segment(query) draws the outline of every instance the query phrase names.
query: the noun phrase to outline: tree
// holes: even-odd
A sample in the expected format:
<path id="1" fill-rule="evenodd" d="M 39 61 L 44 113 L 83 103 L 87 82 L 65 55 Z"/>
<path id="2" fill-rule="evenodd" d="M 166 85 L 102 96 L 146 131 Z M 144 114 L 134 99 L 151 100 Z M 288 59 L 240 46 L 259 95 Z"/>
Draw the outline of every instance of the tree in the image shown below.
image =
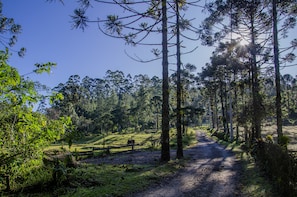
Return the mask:
<path id="1" fill-rule="evenodd" d="M 282 116 L 281 101 L 281 89 L 280 62 L 280 55 L 278 35 L 279 35 L 278 27 L 279 19 L 278 8 L 282 14 L 286 17 L 282 26 L 283 30 L 284 30 L 283 35 L 286 36 L 288 29 L 292 28 L 295 26 L 296 22 L 296 14 L 297 16 L 296 7 L 296 2 L 288 0 L 289 1 L 284 1 L 280 3 L 275 0 L 272 1 L 272 2 L 273 36 L 274 57 L 275 79 L 276 98 L 275 103 L 276 110 L 277 124 L 278 143 L 282 142 L 281 141 L 281 138 L 283 134 L 282 127 L 283 120 Z M 293 53 L 289 53 L 286 58 L 290 63 L 294 58 L 295 60 L 295 56 Z M 293 49 L 295 45 L 293 41 L 293 43 L 292 44 L 291 42 Z"/>
<path id="2" fill-rule="evenodd" d="M 33 111 L 33 106 L 39 101 L 41 97 L 37 92 L 35 88 L 35 84 L 31 81 L 27 80 L 20 76 L 16 69 L 10 66 L 6 63 L 8 59 L 8 51 L 4 52 L 0 51 L 0 79 L 2 82 L 0 85 L 1 92 L 0 93 L 0 129 L 1 131 L 0 136 L 1 140 L 0 147 L 0 170 L 3 171 L 6 177 L 6 189 L 10 191 L 10 184 L 11 180 L 16 181 L 15 173 L 20 169 L 24 169 L 31 165 L 32 160 L 40 159 L 42 156 L 42 151 L 45 146 L 61 137 L 64 133 L 70 123 L 69 118 L 49 119 L 43 114 Z"/>
<path id="3" fill-rule="evenodd" d="M 272 49 L 269 45 L 272 41 L 269 33 L 272 27 L 271 12 L 271 1 L 262 1 L 254 0 L 252 1 L 214 1 L 207 4 L 206 9 L 210 12 L 210 16 L 204 21 L 202 27 L 204 27 L 202 36 L 205 44 L 212 44 L 219 40 L 231 35 L 232 39 L 232 34 L 241 39 L 249 42 L 249 52 L 251 76 L 251 83 L 253 107 L 253 138 L 261 138 L 261 122 L 265 115 L 263 100 L 263 95 L 261 95 L 260 79 L 261 77 L 260 68 L 264 65 L 269 67 L 269 63 L 272 61 L 271 54 Z M 283 6 L 282 11 L 285 7 L 291 10 L 286 13 L 282 12 L 284 24 L 278 34 L 283 33 L 287 36 L 287 31 L 294 26 L 294 19 L 287 14 L 288 12 L 293 13 L 291 8 L 296 6 L 290 1 L 293 5 L 289 7 L 286 0 L 283 4 L 277 4 Z M 220 30 L 212 35 L 214 24 L 225 24 L 221 21 L 225 21 L 227 17 L 231 19 L 229 25 L 223 25 L 223 31 Z"/>
<path id="4" fill-rule="evenodd" d="M 168 66 L 168 40 L 167 36 L 168 32 L 167 21 L 167 2 L 166 0 L 162 0 L 162 66 L 163 70 L 162 74 L 163 78 L 162 93 L 162 130 L 161 141 L 162 145 L 161 156 L 161 161 L 169 161 L 170 159 L 169 135 L 169 87 Z"/>
<path id="5" fill-rule="evenodd" d="M 127 127 L 126 123 L 128 122 L 127 119 L 128 119 L 127 108 L 128 103 L 125 103 L 124 100 L 125 95 L 129 93 L 131 91 L 132 87 L 131 80 L 131 76 L 129 75 L 125 77 L 123 72 L 121 71 L 112 71 L 108 70 L 106 73 L 105 80 L 110 88 L 115 91 L 115 92 L 118 97 L 118 101 L 117 106 L 112 112 L 114 118 L 113 121 L 117 126 L 118 131 L 122 131 L 122 129 Z"/>
<path id="6" fill-rule="evenodd" d="M 99 24 L 100 31 L 109 36 L 124 39 L 129 44 L 134 45 L 141 44 L 144 39 L 152 32 L 160 32 L 159 28 L 153 29 L 160 23 L 162 23 L 162 56 L 163 78 L 162 121 L 162 130 L 161 141 L 162 145 L 161 156 L 161 160 L 166 162 L 170 160 L 169 143 L 169 112 L 168 69 L 168 45 L 167 32 L 168 34 L 167 25 L 167 0 L 157 1 L 147 1 L 125 2 L 115 0 L 111 2 L 103 1 L 95 1 L 99 3 L 117 5 L 130 14 L 122 17 L 115 15 L 108 15 L 106 20 L 96 20 L 95 22 Z M 87 8 L 91 6 L 91 1 L 79 0 L 81 7 L 75 10 L 72 18 L 74 22 L 74 27 L 84 29 L 90 21 L 86 15 Z M 149 7 L 143 11 L 139 11 L 139 5 L 145 5 Z M 100 23 L 104 22 L 106 26 L 106 31 L 102 30 Z M 159 55 L 158 50 L 153 50 L 155 55 Z M 152 21 L 152 25 L 148 25 L 148 21 Z M 138 6 L 138 8 L 134 8 L 131 6 Z M 126 19 L 126 23 L 121 21 Z M 127 33 L 123 30 L 128 30 L 128 33 Z M 145 22 L 138 22 L 142 20 Z M 51 2 L 54 0 L 48 0 Z"/>
<path id="7" fill-rule="evenodd" d="M 155 125 L 156 133 L 159 129 L 159 116 L 161 105 L 162 104 L 161 97 L 156 95 L 152 97 L 151 102 L 153 110 L 153 113 L 155 113 L 155 123 L 156 127 Z"/>
<path id="8" fill-rule="evenodd" d="M 131 110 L 130 114 L 136 118 L 135 124 L 136 122 L 135 128 L 140 129 L 142 131 L 145 129 L 150 128 L 154 121 L 152 117 L 154 112 L 153 111 L 155 107 L 154 105 L 150 105 L 153 97 L 152 91 L 153 93 L 153 88 L 152 83 L 150 79 L 147 75 L 143 75 L 141 74 L 135 76 L 134 79 L 135 92 L 133 92 L 134 101 L 136 101 L 132 103 L 134 104 L 132 109 Z"/>
<path id="9" fill-rule="evenodd" d="M 177 92 L 177 105 L 176 109 L 177 115 L 177 120 L 176 124 L 177 132 L 177 158 L 179 159 L 183 158 L 183 152 L 182 133 L 182 122 L 181 102 L 181 98 L 182 94 L 181 89 L 181 61 L 180 42 L 180 22 L 179 5 L 179 1 L 177 0 L 175 1 L 176 17 L 176 41 L 177 47 L 176 45 L 177 67 Z"/>
<path id="10" fill-rule="evenodd" d="M 279 56 L 279 52 L 278 33 L 278 26 L 277 7 L 277 1 L 275 0 L 273 0 L 272 5 L 273 29 L 273 36 L 274 56 L 275 74 L 275 78 L 276 98 L 275 103 L 276 109 L 277 129 L 278 139 L 278 143 L 282 142 L 280 141 L 283 134 L 282 129 L 282 117 L 281 100 L 281 96 L 280 77 L 280 73 Z"/>
<path id="11" fill-rule="evenodd" d="M 13 51 L 15 51 L 11 48 L 16 44 L 18 35 L 21 33 L 21 25 L 15 23 L 14 19 L 4 16 L 2 12 L 2 9 L 3 5 L 1 0 L 0 2 L 0 34 L 2 35 L 0 39 L 0 42 L 3 47 L 8 48 Z M 26 51 L 26 49 L 25 48 L 21 48 L 18 52 L 19 57 L 23 57 Z"/>
<path id="12" fill-rule="evenodd" d="M 287 124 L 285 125 L 291 124 L 295 124 L 296 122 L 296 118 L 294 118 L 296 115 L 296 103 L 294 102 L 296 97 L 296 76 L 295 79 L 292 75 L 288 74 L 283 74 L 285 75 L 281 76 L 281 83 L 282 103 L 282 110 L 283 124 Z"/>
<path id="13" fill-rule="evenodd" d="M 168 88 L 168 47 L 175 46 L 176 43 L 169 43 L 171 39 L 175 34 L 176 24 L 167 26 L 169 25 L 168 19 L 172 16 L 167 17 L 168 10 L 172 10 L 171 14 L 176 15 L 176 11 L 175 10 L 176 6 L 181 6 L 192 4 L 184 1 L 137 1 L 121 1 L 117 0 L 109 1 L 98 0 L 94 1 L 86 0 L 79 0 L 80 7 L 74 11 L 72 18 L 74 22 L 73 28 L 80 28 L 84 30 L 88 24 L 94 22 L 98 24 L 99 30 L 104 34 L 116 38 L 124 39 L 126 43 L 134 46 L 138 45 L 147 46 L 161 46 L 161 43 L 146 43 L 145 40 L 151 33 L 162 33 L 162 50 L 153 47 L 152 52 L 155 57 L 152 60 L 144 61 L 137 57 L 135 59 L 141 62 L 147 62 L 162 58 L 163 76 L 163 88 Z M 163 118 L 162 129 L 163 134 L 162 137 L 162 149 L 161 154 L 166 154 L 166 156 L 161 156 L 161 160 L 170 160 L 169 153 L 169 111 L 168 89 L 163 89 L 163 104 L 162 120 Z M 86 13 L 92 2 L 106 5 L 117 6 L 125 11 L 121 15 L 115 14 L 108 15 L 106 19 L 90 20 Z M 188 20 L 183 19 L 182 29 L 195 29 Z M 172 37 L 168 38 L 168 32 L 174 33 Z M 172 31 L 168 31 L 169 28 L 173 29 Z M 101 27 L 103 23 L 105 27 Z M 196 1 L 192 2 L 193 5 Z M 50 2 L 55 0 L 49 0 Z"/>

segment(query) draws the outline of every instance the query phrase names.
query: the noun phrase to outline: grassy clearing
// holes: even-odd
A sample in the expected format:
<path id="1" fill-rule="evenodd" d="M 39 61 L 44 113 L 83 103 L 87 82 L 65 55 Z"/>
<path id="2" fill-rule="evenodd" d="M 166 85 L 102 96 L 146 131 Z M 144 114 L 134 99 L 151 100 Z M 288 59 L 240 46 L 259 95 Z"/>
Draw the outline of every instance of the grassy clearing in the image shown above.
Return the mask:
<path id="1" fill-rule="evenodd" d="M 126 145 L 128 140 L 130 139 L 134 139 L 135 140 L 135 144 L 137 144 L 137 148 L 141 149 L 145 149 L 152 148 L 152 141 L 160 138 L 160 132 L 156 133 L 124 133 L 122 134 L 118 133 L 114 133 L 107 135 L 92 135 L 83 137 L 80 139 L 74 142 L 70 148 L 69 148 L 67 144 L 62 142 L 54 144 L 47 148 L 46 150 L 62 149 L 69 151 L 75 151 L 80 152 L 85 151 L 92 150 L 93 147 L 98 148 L 105 148 L 109 146 L 115 146 Z M 116 152 L 120 152 L 124 151 L 125 147 L 122 149 L 115 149 L 112 151 Z M 130 150 L 132 148 L 126 148 Z"/>
<path id="2" fill-rule="evenodd" d="M 139 149 L 146 150 L 157 149 L 157 150 L 161 148 L 160 140 L 161 132 L 152 132 L 144 133 L 146 132 L 138 133 L 112 133 L 108 135 L 96 135 L 86 136 L 74 142 L 69 149 L 68 145 L 62 142 L 53 144 L 44 151 L 60 151 L 61 149 L 65 151 L 78 152 L 90 151 L 94 148 L 104 148 L 116 146 L 122 146 L 126 145 L 128 140 L 133 139 L 136 145 L 133 149 Z M 186 147 L 196 142 L 195 133 L 195 129 L 189 128 L 186 135 L 183 137 L 183 141 L 184 147 Z M 171 148 L 176 148 L 176 132 L 173 128 L 170 132 L 170 144 Z M 113 153 L 127 151 L 131 150 L 131 147 L 123 147 L 121 148 L 116 148 L 109 150 Z M 101 151 L 96 151 L 96 155 L 100 155 Z"/>
<path id="3" fill-rule="evenodd" d="M 297 151 L 297 126 L 283 126 L 283 134 L 289 137 L 289 141 L 288 148 L 290 150 Z M 278 142 L 277 141 L 277 129 L 276 125 L 271 125 L 263 127 L 262 131 L 262 135 L 264 138 L 268 135 L 271 135 L 273 138 L 274 143 Z"/>
<path id="4" fill-rule="evenodd" d="M 84 196 L 88 197 L 113 196 L 128 196 L 133 193 L 139 191 L 143 191 L 143 189 L 152 184 L 157 184 L 162 178 L 171 176 L 180 169 L 184 167 L 184 160 L 172 160 L 166 164 L 152 165 L 128 165 L 124 164 L 118 165 L 105 164 L 99 165 L 83 164 L 75 168 L 65 168 L 65 173 L 61 175 L 56 183 L 48 180 L 48 182 L 42 184 L 37 182 L 29 187 L 18 191 L 14 193 L 5 194 L 0 192 L 0 196 L 53 196 L 76 197 L 80 197 Z M 38 176 L 42 176 L 42 173 L 34 177 L 38 180 Z"/>
<path id="5" fill-rule="evenodd" d="M 83 164 L 79 165 L 75 168 L 66 168 L 62 163 L 58 169 L 54 166 L 44 166 L 41 162 L 34 166 L 39 171 L 32 176 L 28 175 L 22 182 L 26 181 L 26 184 L 20 185 L 13 185 L 14 193 L 0 193 L 0 197 L 9 195 L 14 196 L 69 196 L 73 197 L 78 196 L 126 196 L 137 191 L 141 191 L 146 187 L 157 182 L 161 179 L 172 175 L 184 166 L 184 160 L 173 160 L 166 164 L 144 165 L 130 165 L 122 164 L 118 165 L 104 164 L 99 165 Z M 85 151 L 95 147 L 113 146 L 126 144 L 128 139 L 134 139 L 136 144 L 143 144 L 136 148 L 147 149 L 159 149 L 161 144 L 157 143 L 153 147 L 152 141 L 160 138 L 160 132 L 157 133 L 132 133 L 112 134 L 104 136 L 87 136 L 74 143 L 70 150 L 66 144 L 61 143 L 50 146 L 46 151 L 51 151 L 56 150 L 61 153 L 61 146 L 64 151 Z M 185 147 L 196 143 L 195 133 L 195 129 L 189 129 L 183 140 Z M 175 148 L 176 139 L 175 130 L 170 130 L 171 143 L 171 148 Z M 55 183 L 51 177 L 55 170 L 58 170 L 58 178 Z M 114 153 L 125 151 L 125 148 L 111 150 Z M 113 156 L 116 157 L 115 153 Z"/>

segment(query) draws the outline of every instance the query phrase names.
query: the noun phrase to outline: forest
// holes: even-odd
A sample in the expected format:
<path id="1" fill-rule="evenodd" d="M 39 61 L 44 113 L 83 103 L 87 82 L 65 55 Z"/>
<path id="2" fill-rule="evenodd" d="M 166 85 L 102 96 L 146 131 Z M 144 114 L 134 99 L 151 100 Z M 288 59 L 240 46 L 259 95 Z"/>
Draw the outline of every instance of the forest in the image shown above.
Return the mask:
<path id="1" fill-rule="evenodd" d="M 17 69 L 8 64 L 18 37 L 21 32 L 21 25 L 2 13 L 2 1 L 0 1 L 0 39 L 2 46 L 0 50 L 0 150 L 0 196 L 129 196 L 138 192 L 177 172 L 189 162 L 189 156 L 184 155 L 189 148 L 200 143 L 195 137 L 198 131 L 227 147 L 230 146 L 242 161 L 243 174 L 238 184 L 242 187 L 240 196 L 297 196 L 297 138 L 297 77 L 289 73 L 280 73 L 282 69 L 297 66 L 294 51 L 297 46 L 297 38 L 289 36 L 291 31 L 296 33 L 297 4 L 295 0 L 275 1 L 260 1 L 256 0 L 238 1 L 229 0 L 225 1 L 217 0 L 203 2 L 179 0 L 171 1 L 100 1 L 79 0 L 71 18 L 74 28 L 83 29 L 87 28 L 89 23 L 98 23 L 98 31 L 135 47 L 141 47 L 150 34 L 158 34 L 163 37 L 157 48 L 151 50 L 154 56 L 150 61 L 162 60 L 162 77 L 148 75 L 144 73 L 133 76 L 120 70 L 107 70 L 103 78 L 94 78 L 77 74 L 71 75 L 66 82 L 60 82 L 52 89 L 19 73 Z M 197 65 L 181 63 L 184 46 L 180 46 L 183 39 L 215 48 L 208 62 L 199 70 Z M 158 159 L 154 164 L 88 164 L 89 158 L 120 158 L 122 153 L 142 151 L 146 154 L 156 151 Z M 108 15 L 106 20 L 91 20 L 88 15 L 88 8 L 107 4 L 118 6 L 125 11 L 123 16 Z M 189 7 L 203 9 L 208 15 L 197 28 L 184 15 Z M 36 63 L 32 74 L 50 73 L 56 63 Z M 168 68 L 169 61 L 175 60 L 176 70 L 169 75 Z M 253 176 L 248 177 L 249 170 L 251 165 L 253 173 L 260 171 L 257 175 L 257 183 L 252 182 Z M 22 47 L 15 55 L 24 56 L 27 50 Z M 47 0 L 48 3 L 68 3 L 63 1 Z M 251 191 L 251 184 L 260 189 Z M 174 159 L 171 150 L 176 151 Z M 42 94 L 45 89 L 50 94 Z M 289 41 L 283 46 L 283 40 Z M 134 60 L 144 63 L 141 59 Z"/>

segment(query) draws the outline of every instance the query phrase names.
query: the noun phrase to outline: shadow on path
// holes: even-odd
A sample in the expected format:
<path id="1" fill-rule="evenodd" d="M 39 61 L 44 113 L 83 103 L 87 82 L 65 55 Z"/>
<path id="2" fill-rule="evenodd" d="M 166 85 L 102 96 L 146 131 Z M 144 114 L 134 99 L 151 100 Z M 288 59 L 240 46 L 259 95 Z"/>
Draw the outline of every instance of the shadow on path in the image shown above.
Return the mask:
<path id="1" fill-rule="evenodd" d="M 234 154 L 210 139 L 206 137 L 204 133 L 198 131 L 197 134 L 198 144 L 192 148 L 184 151 L 184 156 L 190 156 L 191 160 L 188 161 L 185 168 L 170 180 L 165 180 L 160 183 L 160 185 L 155 185 L 147 190 L 133 195 L 136 197 L 185 197 L 189 196 L 206 197 L 227 197 L 240 196 L 240 195 L 236 188 L 238 181 L 240 170 L 240 166 L 239 161 L 237 161 Z"/>

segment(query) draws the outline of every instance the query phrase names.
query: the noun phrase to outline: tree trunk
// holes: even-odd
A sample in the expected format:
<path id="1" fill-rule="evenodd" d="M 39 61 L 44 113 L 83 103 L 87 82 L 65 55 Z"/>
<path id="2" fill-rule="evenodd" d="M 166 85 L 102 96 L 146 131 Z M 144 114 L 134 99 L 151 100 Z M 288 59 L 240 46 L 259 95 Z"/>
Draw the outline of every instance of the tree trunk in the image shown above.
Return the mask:
<path id="1" fill-rule="evenodd" d="M 252 84 L 252 88 L 253 108 L 253 132 L 252 134 L 253 138 L 260 138 L 261 136 L 261 119 L 262 113 L 261 106 L 260 101 L 261 103 L 259 92 L 258 72 L 256 57 L 256 43 L 255 39 L 256 35 L 254 24 L 254 16 L 255 15 L 251 14 L 251 42 L 252 46 L 251 51 L 252 58 L 251 56 Z"/>
<path id="2" fill-rule="evenodd" d="M 215 119 L 216 130 L 220 129 L 219 128 L 219 124 L 218 109 L 217 96 L 217 92 L 218 91 L 214 90 L 214 108 L 215 116 L 214 115 Z"/>
<path id="3" fill-rule="evenodd" d="M 223 87 L 223 83 L 221 80 L 220 85 L 220 101 L 221 105 L 222 119 L 224 131 L 225 136 L 227 133 L 227 122 L 226 115 L 225 111 L 226 113 L 224 102 L 224 92 Z"/>
<path id="4" fill-rule="evenodd" d="M 176 39 L 177 49 L 177 93 L 177 107 L 176 111 L 177 115 L 177 120 L 176 124 L 177 132 L 177 150 L 176 157 L 179 159 L 183 158 L 183 149 L 182 136 L 181 117 L 181 63 L 180 44 L 180 38 L 179 19 L 179 7 L 178 2 L 177 0 L 175 1 L 176 5 L 176 33 L 177 41 Z"/>
<path id="5" fill-rule="evenodd" d="M 228 96 L 227 83 L 224 83 L 224 95 L 225 111 L 225 116 L 226 124 L 225 122 L 226 126 L 226 135 L 227 133 L 226 137 L 230 135 L 229 125 L 228 116 L 229 118 L 228 113 Z"/>
<path id="6" fill-rule="evenodd" d="M 279 59 L 279 50 L 278 37 L 277 18 L 277 1 L 275 0 L 273 0 L 273 34 L 274 54 L 274 58 L 275 74 L 276 94 L 276 104 L 275 102 L 276 108 L 277 125 L 278 143 L 280 143 L 280 140 L 283 134 L 282 129 L 282 118 L 281 101 L 281 97 L 280 78 Z"/>
<path id="7" fill-rule="evenodd" d="M 170 156 L 169 137 L 169 89 L 168 68 L 168 48 L 167 35 L 168 31 L 167 26 L 167 2 L 166 0 L 162 0 L 162 63 L 163 71 L 162 76 L 163 74 L 162 95 L 163 100 L 162 103 L 162 125 L 161 146 L 161 162 L 166 162 L 170 160 Z"/>
<path id="8" fill-rule="evenodd" d="M 237 71 L 234 71 L 234 75 L 233 80 L 235 82 L 234 91 L 234 97 L 233 104 L 235 105 L 233 105 L 235 117 L 236 119 L 237 120 L 238 120 L 238 113 L 239 115 L 238 110 L 238 87 L 236 83 L 237 79 L 236 75 L 237 76 L 238 75 Z M 238 121 L 236 121 L 235 128 L 236 126 L 236 142 L 238 142 L 239 136 L 239 126 Z"/>
<path id="9" fill-rule="evenodd" d="M 229 91 L 228 95 L 229 99 L 229 114 L 230 130 L 230 141 L 233 141 L 233 131 L 234 133 L 233 128 L 233 115 L 232 100 L 232 96 L 231 89 L 230 85 L 231 87 L 231 82 L 229 82 Z"/>

